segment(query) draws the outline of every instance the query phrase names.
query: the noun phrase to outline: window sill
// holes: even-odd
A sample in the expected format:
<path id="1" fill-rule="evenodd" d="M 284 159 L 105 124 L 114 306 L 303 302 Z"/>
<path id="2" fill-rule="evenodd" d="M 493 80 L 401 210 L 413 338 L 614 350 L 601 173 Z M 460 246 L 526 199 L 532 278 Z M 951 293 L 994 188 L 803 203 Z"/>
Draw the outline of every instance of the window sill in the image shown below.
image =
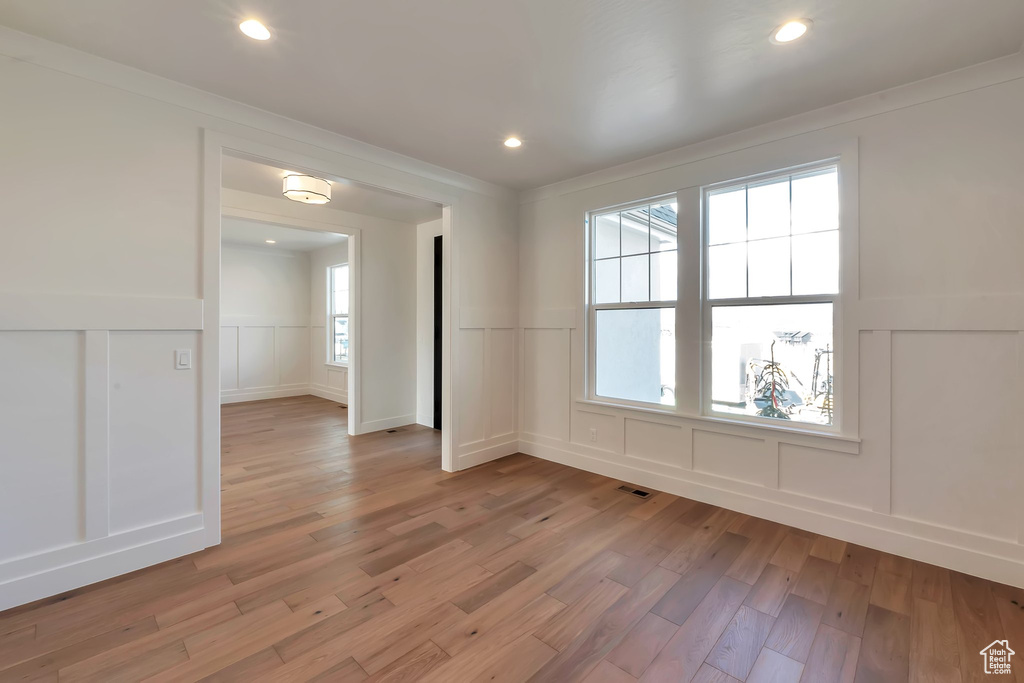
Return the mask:
<path id="1" fill-rule="evenodd" d="M 333 362 L 329 361 L 325 362 L 325 366 L 329 368 L 341 368 L 348 369 L 348 363 Z"/>
<path id="2" fill-rule="evenodd" d="M 790 441 L 784 437 L 794 437 L 792 443 L 805 443 L 809 440 L 823 440 L 834 443 L 844 451 L 859 446 L 861 439 L 857 437 L 805 428 L 761 423 L 724 417 L 684 413 L 674 410 L 592 399 L 577 398 L 575 402 L 579 405 L 636 412 L 674 421 L 679 420 L 734 428 L 738 432 L 749 432 L 761 437 L 778 438 L 786 443 Z"/>

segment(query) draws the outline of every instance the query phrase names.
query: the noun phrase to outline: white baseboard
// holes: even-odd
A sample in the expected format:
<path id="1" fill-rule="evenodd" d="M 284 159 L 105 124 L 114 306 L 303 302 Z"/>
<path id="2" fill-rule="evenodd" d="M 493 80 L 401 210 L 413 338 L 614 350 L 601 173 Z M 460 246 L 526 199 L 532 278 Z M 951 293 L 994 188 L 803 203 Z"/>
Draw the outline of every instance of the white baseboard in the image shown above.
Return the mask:
<path id="1" fill-rule="evenodd" d="M 671 471 L 647 469 L 635 458 L 561 442 L 557 444 L 527 439 L 518 442 L 520 452 L 617 479 L 708 503 L 761 518 L 1006 584 L 1024 588 L 1024 546 L 1009 542 L 832 502 L 819 500 L 788 492 L 772 491 L 780 500 L 770 500 L 759 495 L 758 487 L 700 472 L 675 468 Z"/>
<path id="2" fill-rule="evenodd" d="M 462 470 L 519 452 L 519 441 L 516 434 L 510 433 L 504 435 L 460 446 L 460 450 L 467 449 L 456 457 L 457 463 L 456 470 Z"/>
<path id="3" fill-rule="evenodd" d="M 205 546 L 205 533 L 202 513 L 196 513 L 185 517 L 9 561 L 0 564 L 0 611 L 101 581 L 202 550 Z"/>
<path id="4" fill-rule="evenodd" d="M 412 414 L 370 421 L 361 423 L 356 431 L 357 434 L 365 434 L 409 425 L 416 424 L 416 416 Z"/>
<path id="5" fill-rule="evenodd" d="M 417 415 L 416 423 L 430 428 L 434 428 L 433 419 L 433 415 L 429 414 L 427 415 Z"/>
<path id="6" fill-rule="evenodd" d="M 348 397 L 347 392 L 340 391 L 323 385 L 312 385 L 309 389 L 307 393 L 327 400 L 335 401 L 344 405 L 348 406 Z"/>
<path id="7" fill-rule="evenodd" d="M 287 386 L 250 389 L 226 390 L 221 391 L 221 404 L 224 404 L 307 395 L 312 393 L 310 385 L 285 385 Z"/>

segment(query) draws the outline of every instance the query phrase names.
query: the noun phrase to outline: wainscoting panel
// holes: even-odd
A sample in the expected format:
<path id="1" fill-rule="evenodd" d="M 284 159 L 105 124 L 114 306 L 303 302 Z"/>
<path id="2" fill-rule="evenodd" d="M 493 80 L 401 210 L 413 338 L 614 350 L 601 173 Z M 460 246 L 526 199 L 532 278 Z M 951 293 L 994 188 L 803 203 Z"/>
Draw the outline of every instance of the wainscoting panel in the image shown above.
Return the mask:
<path id="1" fill-rule="evenodd" d="M 238 328 L 238 373 L 240 390 L 269 389 L 280 385 L 277 369 L 277 359 L 276 328 L 269 326 L 247 326 Z"/>
<path id="2" fill-rule="evenodd" d="M 347 403 L 347 368 L 327 368 L 323 360 L 326 356 L 324 325 L 312 326 L 301 321 L 234 317 L 224 319 L 221 329 L 221 402 L 227 403 L 311 394 Z"/>
<path id="3" fill-rule="evenodd" d="M 84 534 L 82 471 L 84 442 L 82 400 L 84 385 L 84 333 L 76 331 L 0 331 L 0 431 L 5 451 L 0 458 L 0 540 L 0 561 L 78 542 Z M 31 450 L 18 450 L 32 443 Z"/>
<path id="4" fill-rule="evenodd" d="M 1008 540 L 1016 540 L 1018 532 L 1016 514 L 1022 502 L 1017 480 L 1011 475 L 1014 463 L 1023 456 L 1016 439 L 1016 425 L 1024 418 L 1019 411 L 1019 397 L 1024 388 L 1017 385 L 1016 374 L 1017 361 L 1017 332 L 960 331 L 956 332 L 893 332 L 892 340 L 892 514 Z"/>
<path id="5" fill-rule="evenodd" d="M 193 514 L 199 510 L 198 469 L 193 466 L 198 435 L 198 394 L 194 383 L 198 366 L 194 361 L 192 370 L 175 370 L 173 353 L 167 354 L 166 349 L 198 349 L 199 333 L 184 331 L 127 331 L 110 333 L 109 358 L 110 413 L 109 426 L 109 513 L 110 533 L 118 533 Z M 172 413 L 182 416 L 172 422 L 165 416 Z"/>
<path id="6" fill-rule="evenodd" d="M 69 295 L 25 296 L 6 294 L 1 297 L 8 304 L 0 333 L 0 426 L 3 444 L 0 500 L 0 610 L 203 549 L 205 540 L 201 498 L 199 437 L 202 301 Z M 175 368 L 176 350 L 191 350 L 192 368 Z M 135 321 L 119 313 L 123 304 L 133 311 L 147 311 Z M 49 317 L 33 306 L 43 300 L 48 304 Z M 59 315 L 73 309 L 74 316 Z"/>
<path id="7" fill-rule="evenodd" d="M 457 414 L 455 448 L 456 469 L 462 469 L 516 452 L 518 447 L 516 374 L 517 370 L 515 315 L 511 310 L 463 310 L 458 331 L 457 347 L 460 360 L 456 377 L 459 410 Z"/>

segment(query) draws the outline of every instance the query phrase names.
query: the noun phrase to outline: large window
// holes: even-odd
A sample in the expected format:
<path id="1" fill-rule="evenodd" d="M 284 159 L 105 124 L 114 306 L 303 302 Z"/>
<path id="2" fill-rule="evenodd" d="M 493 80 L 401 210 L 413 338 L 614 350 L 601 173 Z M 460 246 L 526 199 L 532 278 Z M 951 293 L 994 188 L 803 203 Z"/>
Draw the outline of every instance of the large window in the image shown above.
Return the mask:
<path id="1" fill-rule="evenodd" d="M 334 363 L 347 364 L 349 359 L 349 268 L 347 264 L 330 267 L 329 308 L 330 313 L 329 328 L 329 336 L 331 340 L 329 356 L 329 361 Z"/>
<path id="2" fill-rule="evenodd" d="M 857 363 L 856 335 L 841 337 L 840 244 L 856 245 L 856 220 L 840 229 L 840 186 L 847 197 L 855 192 L 855 175 L 840 174 L 840 162 L 834 159 L 700 187 L 692 186 L 673 195 L 587 214 L 586 395 L 582 399 L 691 417 L 737 420 L 755 424 L 854 434 L 857 426 L 856 395 L 842 379 Z M 849 245 L 843 252 L 847 286 L 856 286 L 856 255 Z"/>
<path id="3" fill-rule="evenodd" d="M 704 270 L 703 307 L 705 407 L 710 413 L 826 425 L 834 424 L 836 407 L 833 376 L 836 365 L 833 332 L 839 286 L 839 216 L 837 167 L 833 164 L 797 173 L 785 173 L 753 182 L 715 187 L 704 190 Z"/>
<path id="4" fill-rule="evenodd" d="M 671 197 L 657 202 L 592 215 L 590 242 L 590 313 L 592 394 L 596 397 L 670 406 L 675 406 L 675 329 L 678 255 L 676 205 Z"/>

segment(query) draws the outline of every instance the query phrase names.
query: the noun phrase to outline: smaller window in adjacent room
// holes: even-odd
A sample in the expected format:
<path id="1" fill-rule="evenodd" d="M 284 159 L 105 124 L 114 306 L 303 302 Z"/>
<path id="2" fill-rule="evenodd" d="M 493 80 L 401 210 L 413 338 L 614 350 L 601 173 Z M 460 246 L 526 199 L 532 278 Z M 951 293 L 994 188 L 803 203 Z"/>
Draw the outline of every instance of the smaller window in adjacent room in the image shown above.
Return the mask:
<path id="1" fill-rule="evenodd" d="M 836 365 L 833 331 L 839 288 L 839 234 L 838 171 L 835 163 L 810 170 L 787 172 L 754 182 L 705 189 L 704 212 L 706 253 L 704 299 L 705 349 L 710 349 L 710 359 L 705 359 L 705 393 L 710 396 L 710 412 L 832 426 L 836 409 L 833 377 Z"/>
<path id="2" fill-rule="evenodd" d="M 660 201 L 615 211 L 591 215 L 590 258 L 591 268 L 590 317 L 593 396 L 597 397 L 668 406 L 675 406 L 675 315 L 678 259 L 676 205 L 671 197 Z"/>
<path id="3" fill-rule="evenodd" d="M 349 359 L 349 270 L 348 263 L 330 267 L 330 306 L 329 335 L 331 340 L 329 361 L 341 364 L 347 364 Z"/>

